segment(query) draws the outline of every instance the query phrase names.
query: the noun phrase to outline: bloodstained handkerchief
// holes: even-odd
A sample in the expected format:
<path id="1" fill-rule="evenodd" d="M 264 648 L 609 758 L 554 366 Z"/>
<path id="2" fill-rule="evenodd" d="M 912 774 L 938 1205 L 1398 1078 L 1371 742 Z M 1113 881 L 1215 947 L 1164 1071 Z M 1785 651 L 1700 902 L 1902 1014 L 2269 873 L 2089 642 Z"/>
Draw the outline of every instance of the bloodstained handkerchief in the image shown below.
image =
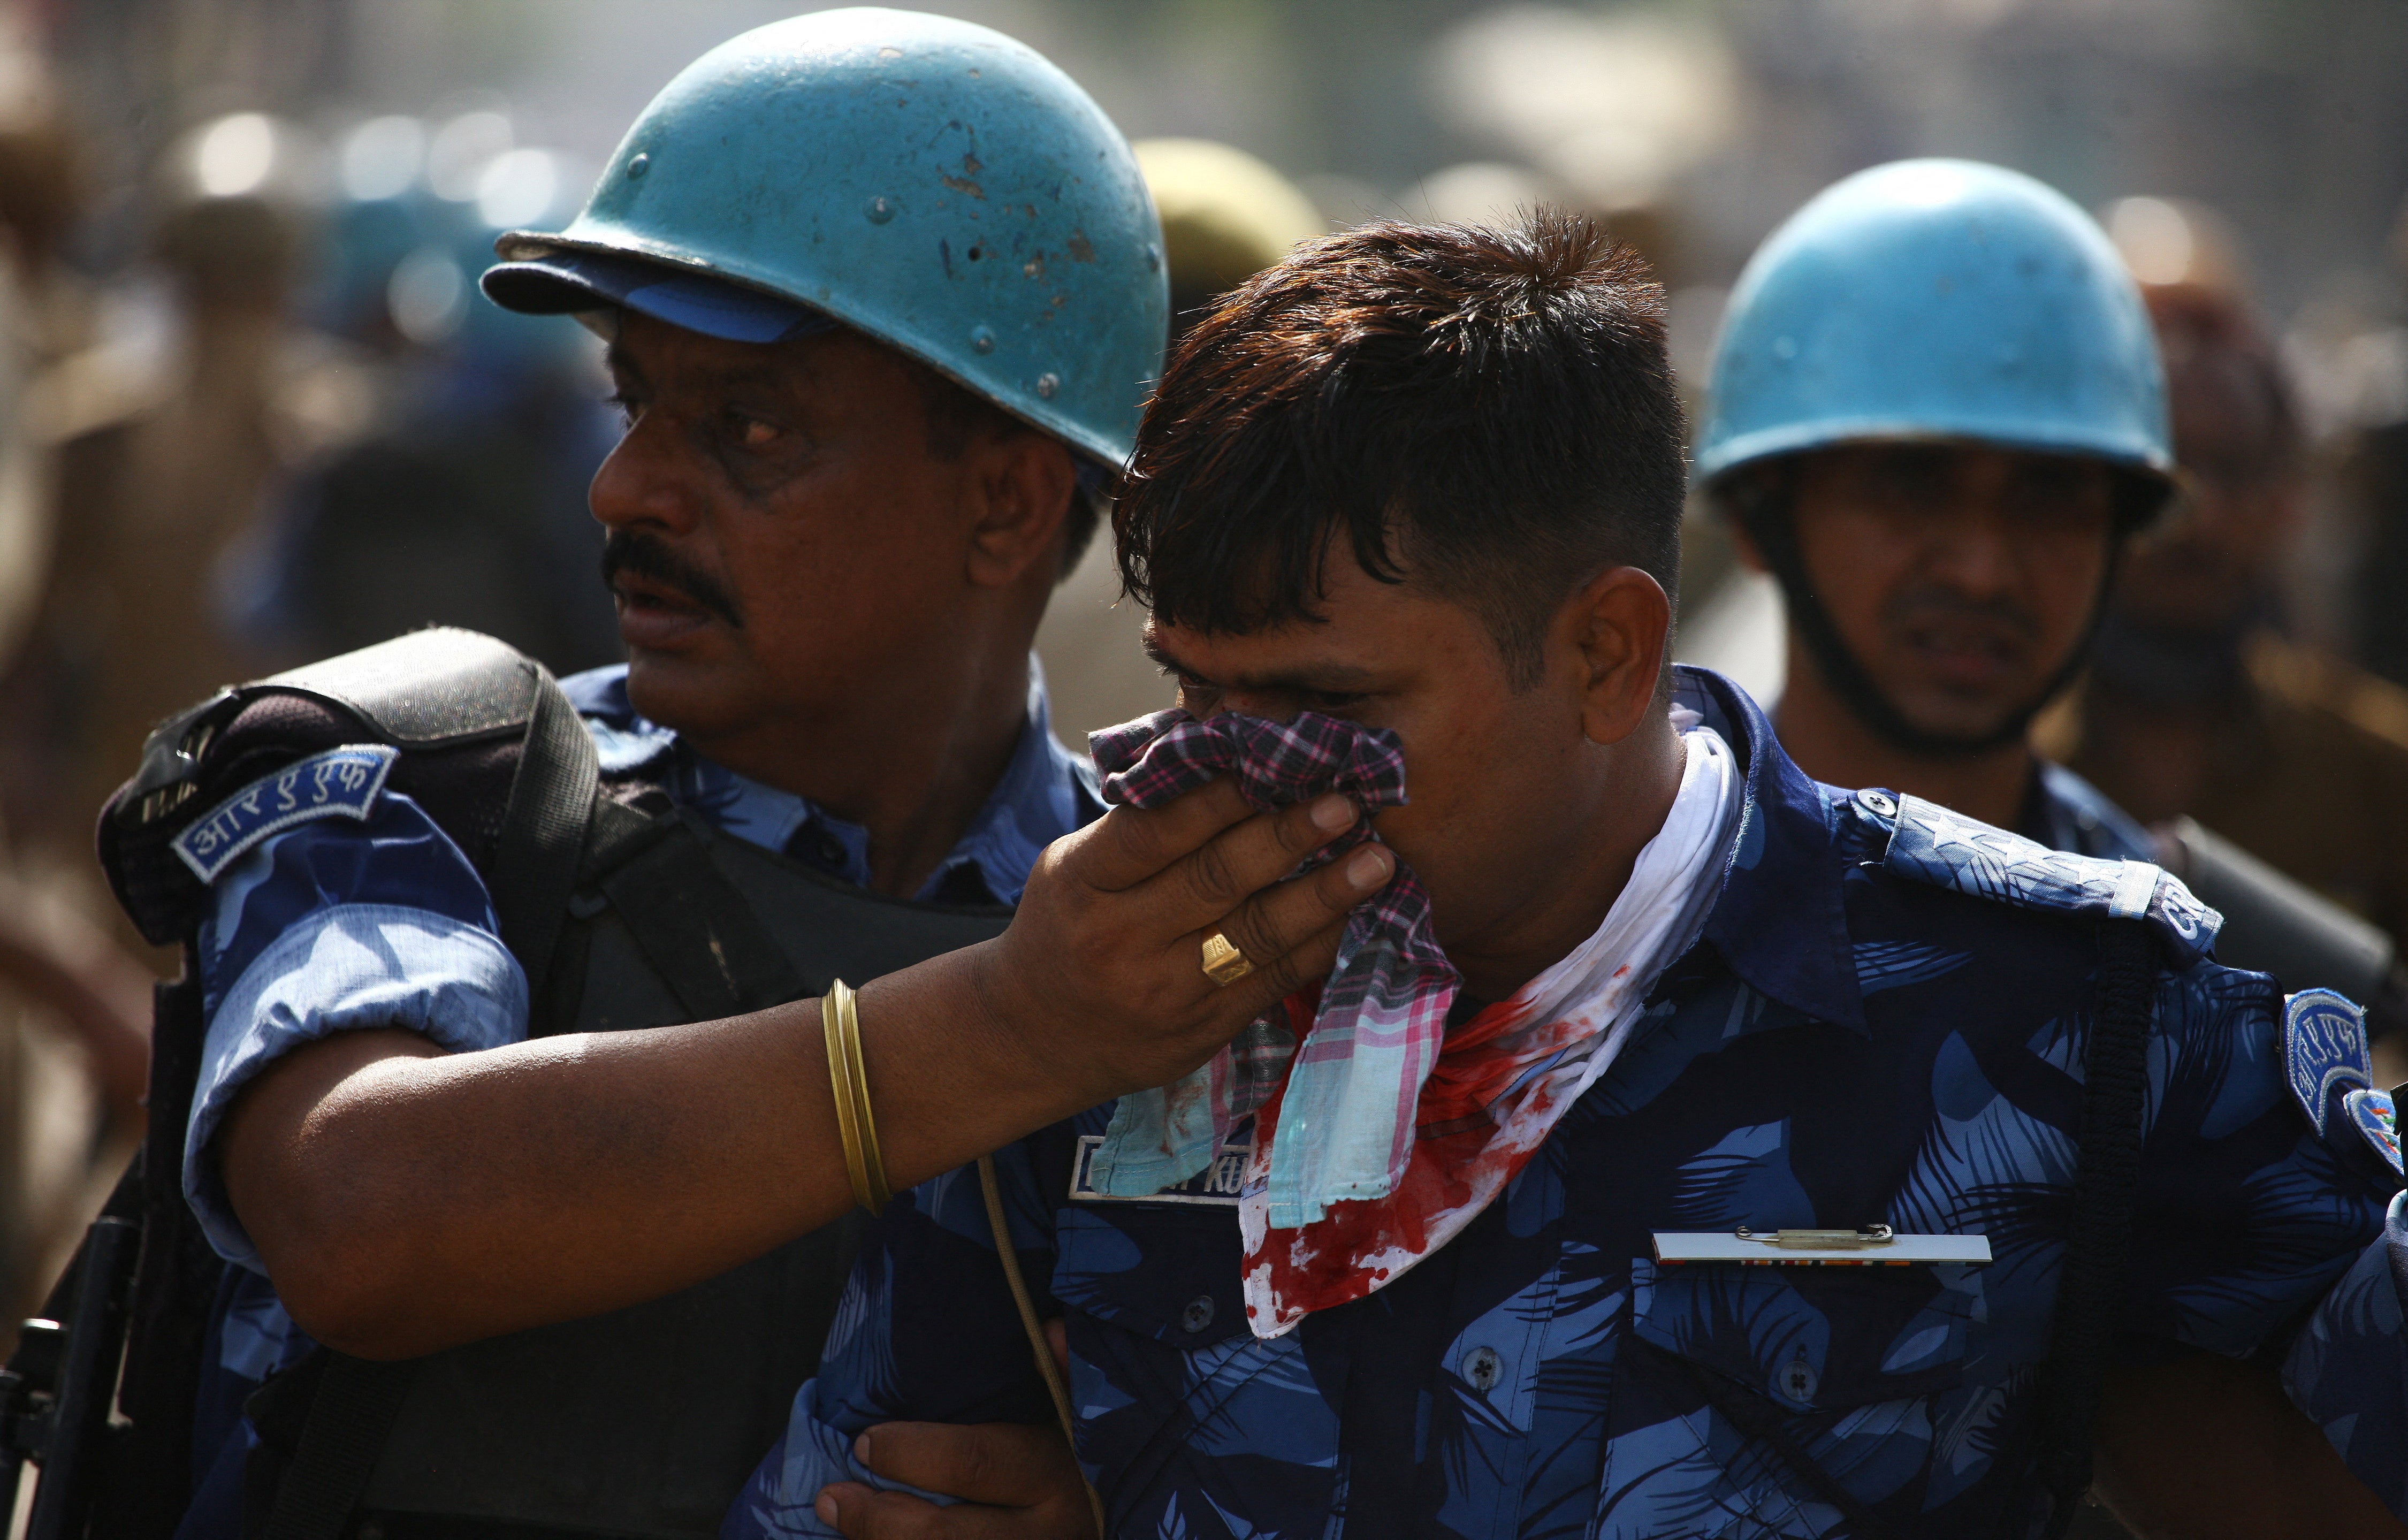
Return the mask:
<path id="1" fill-rule="evenodd" d="M 1573 1103 L 1606 1072 L 1641 1019 L 1655 979 L 1698 938 L 1731 856 L 1745 799 L 1730 749 L 1689 712 L 1674 710 L 1686 762 L 1670 809 L 1596 931 L 1557 963 L 1449 1033 L 1444 1021 L 1460 982 L 1433 943 L 1426 895 L 1407 873 L 1353 914 L 1327 985 L 1297 991 L 1199 1072 L 1173 1087 L 1124 1099 L 1090 1167 L 1092 1186 L 1111 1197 L 1150 1197 L 1199 1172 L 1245 1112 L 1254 1110 L 1252 1150 L 1238 1202 L 1246 1315 L 1254 1336 L 1278 1337 L 1312 1312 L 1364 1298 L 1442 1247 L 1500 1195 Z M 1096 736 L 1108 799 L 1155 802 L 1234 769 L 1249 799 L 1265 807 L 1336 786 L 1376 807 L 1402 802 L 1400 777 L 1390 738 L 1315 716 L 1285 727 L 1226 717 L 1201 724 L 1173 712 Z"/>
<path id="2" fill-rule="evenodd" d="M 1167 1189 L 1206 1169 L 1232 1130 L 1283 1086 L 1280 1115 L 1292 1136 L 1277 1142 L 1265 1177 L 1268 1222 L 1285 1231 L 1318 1221 L 1331 1202 L 1382 1198 L 1395 1189 L 1412 1153 L 1416 1103 L 1438 1058 L 1459 979 L 1434 940 L 1427 892 L 1402 868 L 1385 889 L 1353 911 L 1301 1044 L 1289 1026 L 1294 1005 L 1267 1015 L 1200 1070 L 1168 1087 L 1124 1097 L 1091 1168 L 1098 1192 L 1138 1198 Z M 1200 720 L 1172 710 L 1090 736 L 1107 802 L 1152 808 L 1230 773 L 1251 805 L 1268 810 L 1335 790 L 1369 811 L 1404 804 L 1403 756 L 1396 735 L 1309 712 L 1285 724 L 1229 713 Z M 1305 864 L 1320 865 L 1372 836 L 1366 820 Z"/>

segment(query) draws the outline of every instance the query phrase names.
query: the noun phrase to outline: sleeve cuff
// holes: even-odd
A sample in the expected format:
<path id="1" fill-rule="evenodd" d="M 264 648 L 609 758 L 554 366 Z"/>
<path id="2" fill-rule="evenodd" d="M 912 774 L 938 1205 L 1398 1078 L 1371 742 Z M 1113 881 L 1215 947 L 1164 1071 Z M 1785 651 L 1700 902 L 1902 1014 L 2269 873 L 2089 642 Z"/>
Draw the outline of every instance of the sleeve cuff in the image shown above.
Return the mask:
<path id="1" fill-rule="evenodd" d="M 397 1029 L 419 1032 L 452 1053 L 488 1048 L 523 1040 L 528 1009 L 528 985 L 516 959 L 491 932 L 429 910 L 385 904 L 337 904 L 313 911 L 280 933 L 240 974 L 210 1017 L 185 1144 L 184 1193 L 212 1245 L 227 1261 L 264 1273 L 257 1254 L 225 1196 L 210 1146 L 218 1127 L 241 1087 L 279 1058 L 310 1042 L 348 1029 Z"/>

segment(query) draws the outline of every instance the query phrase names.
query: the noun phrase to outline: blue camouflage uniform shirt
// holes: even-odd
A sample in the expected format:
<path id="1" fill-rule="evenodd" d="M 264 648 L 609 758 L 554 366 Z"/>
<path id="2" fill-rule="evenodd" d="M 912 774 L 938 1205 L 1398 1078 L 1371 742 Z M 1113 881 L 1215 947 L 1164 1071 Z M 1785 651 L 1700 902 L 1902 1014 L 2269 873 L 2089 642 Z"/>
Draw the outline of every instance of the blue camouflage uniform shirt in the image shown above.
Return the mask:
<path id="1" fill-rule="evenodd" d="M 466 856 L 409 796 L 381 794 L 361 822 L 342 816 L 298 824 L 246 852 L 217 876 L 198 938 L 207 1029 L 204 1059 L 188 1128 L 185 1192 L 213 1246 L 230 1261 L 205 1346 L 194 1449 L 196 1497 L 179 1533 L 188 1540 L 237 1533 L 243 1463 L 255 1439 L 240 1410 L 251 1390 L 313 1346 L 282 1308 L 222 1187 L 211 1142 L 240 1088 L 283 1054 L 337 1030 L 406 1027 L 457 1053 L 523 1041 L 526 1034 L 529 989 L 519 965 L 503 944 L 484 884 Z M 595 743 L 603 774 L 646 777 L 723 830 L 865 886 L 869 879 L 867 831 L 802 798 L 736 775 L 632 710 L 623 665 L 575 675 L 561 682 Z M 1090 765 L 1054 741 L 1041 677 L 1033 659 L 1027 724 L 999 783 L 918 897 L 954 902 L 1015 902 L 1044 846 L 1102 813 Z"/>
<path id="2" fill-rule="evenodd" d="M 1259 1342 L 1243 1320 L 1234 1188 L 1211 1177 L 1153 1201 L 1098 1200 L 1078 1189 L 1081 1154 L 1108 1126 L 1109 1104 L 1029 1137 L 996 1156 L 1016 1249 L 1047 1313 L 1067 1318 L 1077 1450 L 1120 1535 L 1814 1536 L 1849 1532 L 1842 1513 L 1707 1401 L 1699 1373 L 1756 1397 L 1827 1476 L 1903 1535 L 1988 1533 L 2030 1473 L 2022 1446 L 2064 1258 L 2100 917 L 2144 903 L 2162 955 L 2122 1350 L 2139 1357 L 2184 1345 L 2234 1357 L 2280 1352 L 2324 1301 L 2292 1359 L 2295 1397 L 2329 1423 L 2318 1394 L 2364 1411 L 2358 1447 L 2382 1447 L 2395 1502 L 2408 1456 L 2399 1312 L 2379 1243 L 2394 1171 L 2338 1124 L 2320 1137 L 2286 1086 L 2281 1002 L 2272 981 L 2206 960 L 2214 918 L 2152 868 L 2060 854 L 1920 802 L 1816 785 L 1785 758 L 1755 704 L 1719 677 L 1684 669 L 1678 690 L 1746 763 L 1742 830 L 1702 943 L 1665 972 L 1625 1050 L 1499 1199 L 1452 1244 L 1378 1292 Z M 728 1536 L 823 1534 L 810 1504 L 828 1480 L 880 1482 L 852 1458 L 853 1435 L 888 1418 L 1049 1421 L 1050 1409 L 999 1272 L 974 1172 L 955 1171 L 898 1198 L 867 1237 L 817 1378 L 799 1394 L 788 1432 L 728 1517 Z M 1904 1232 L 1985 1234 L 1992 1263 L 1844 1269 L 1656 1263 L 1650 1231 L 1855 1227 L 1880 1222 Z M 2357 1381 L 2322 1366 L 2353 1357 Z"/>

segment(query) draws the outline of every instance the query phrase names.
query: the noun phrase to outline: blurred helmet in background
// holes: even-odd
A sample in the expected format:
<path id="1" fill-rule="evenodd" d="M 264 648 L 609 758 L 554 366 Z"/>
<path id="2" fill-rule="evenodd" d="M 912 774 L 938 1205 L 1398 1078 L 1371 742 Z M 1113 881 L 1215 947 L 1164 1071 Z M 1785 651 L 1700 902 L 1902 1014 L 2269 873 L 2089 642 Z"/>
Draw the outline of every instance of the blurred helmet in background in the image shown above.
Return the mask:
<path id="1" fill-rule="evenodd" d="M 2146 309 L 2117 251 L 2092 218 L 2056 191 L 2023 174 L 1974 162 L 1929 159 L 1893 163 L 1845 178 L 1809 202 L 1759 247 L 1734 289 L 1713 366 L 1708 413 L 1695 462 L 1700 483 L 1767 458 L 1853 441 L 1950 438 L 2016 450 L 2100 457 L 2162 487 L 2172 464 L 2163 372 Z"/>
<path id="2" fill-rule="evenodd" d="M 1271 166 L 1239 149 L 1214 141 L 1188 137 L 1140 140 L 1132 147 L 1159 216 L 1168 278 L 1173 327 L 1182 332 L 1207 302 L 1283 259 L 1297 243 L 1325 232 L 1325 222 L 1304 194 Z"/>
<path id="3" fill-rule="evenodd" d="M 555 313 L 622 303 L 719 335 L 768 342 L 820 316 L 831 317 L 929 366 L 1005 410 L 1110 465 L 1127 458 L 1145 391 L 1158 371 L 1168 308 L 1160 233 L 1140 171 L 1124 137 L 1082 89 L 1033 50 L 982 26 L 913 12 L 861 7 L 809 14 L 753 30 L 710 51 L 681 73 L 645 109 L 609 161 L 580 213 L 557 234 L 524 228 L 503 237 L 485 291 L 510 309 Z"/>
<path id="4" fill-rule="evenodd" d="M 510 228 L 572 218 L 587 172 L 554 151 L 516 145 L 507 115 L 480 109 L 433 128 L 412 117 L 390 116 L 367 120 L 344 137 L 336 157 L 339 199 L 335 207 L 315 309 L 327 329 L 382 350 L 437 351 L 487 366 L 554 367 L 591 352 L 590 340 L 571 327 L 503 309 L 483 295 L 476 284 L 498 237 Z"/>

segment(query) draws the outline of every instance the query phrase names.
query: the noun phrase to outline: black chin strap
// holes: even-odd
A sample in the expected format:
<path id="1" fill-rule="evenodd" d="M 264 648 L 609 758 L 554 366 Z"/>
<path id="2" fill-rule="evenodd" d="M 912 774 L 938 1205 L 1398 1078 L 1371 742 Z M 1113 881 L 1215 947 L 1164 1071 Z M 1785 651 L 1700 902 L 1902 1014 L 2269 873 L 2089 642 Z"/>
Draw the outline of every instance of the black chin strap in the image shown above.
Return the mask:
<path id="1" fill-rule="evenodd" d="M 2037 693 L 1989 732 L 1974 735 L 1937 733 L 1916 727 L 1883 692 L 1842 640 L 1834 621 L 1811 586 L 1798 544 L 1792 507 L 1785 487 L 1763 486 L 1741 492 L 1735 511 L 1782 589 L 1792 620 L 1825 679 L 1857 720 L 1891 748 L 1923 758 L 1971 759 L 2023 739 L 2032 720 L 2071 684 L 2086 661 L 2103 616 L 2125 544 L 2121 533 L 2111 537 L 2109 557 L 2080 639 Z"/>

